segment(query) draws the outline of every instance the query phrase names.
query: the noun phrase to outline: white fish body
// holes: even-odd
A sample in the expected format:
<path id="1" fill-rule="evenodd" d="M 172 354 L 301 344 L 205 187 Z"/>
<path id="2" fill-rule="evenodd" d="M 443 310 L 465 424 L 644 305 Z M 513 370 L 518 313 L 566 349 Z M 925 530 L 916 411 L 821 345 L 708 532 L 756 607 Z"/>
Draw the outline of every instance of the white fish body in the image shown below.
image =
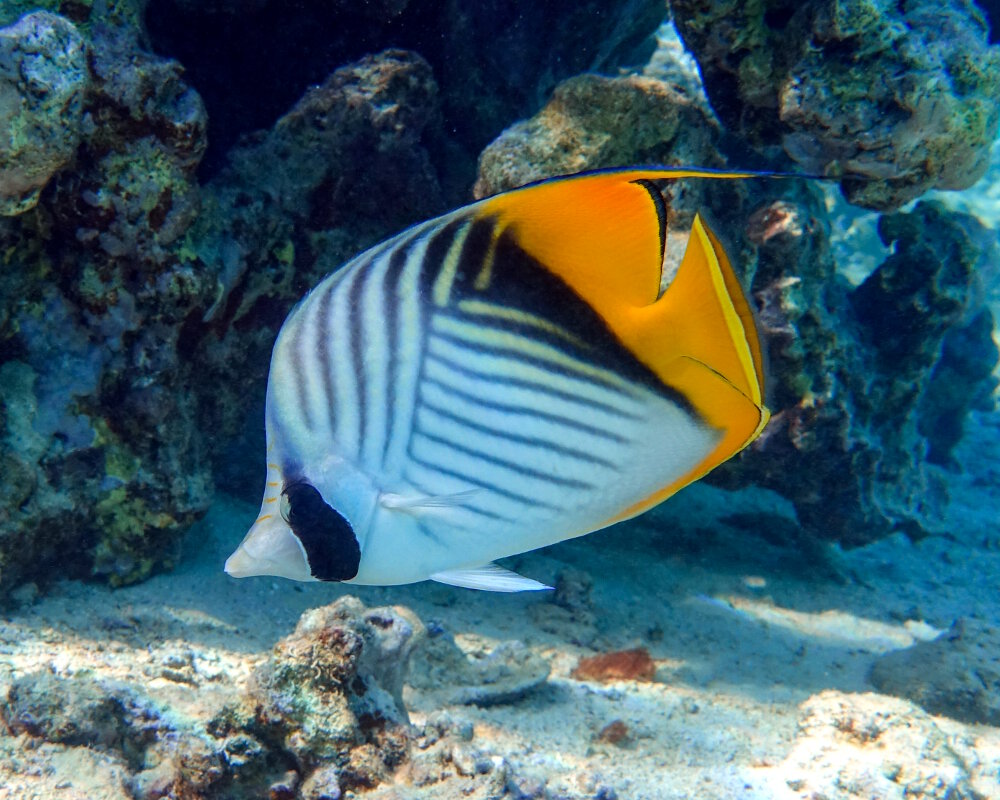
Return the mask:
<path id="1" fill-rule="evenodd" d="M 491 561 L 586 533 L 642 511 L 729 457 L 758 434 L 768 415 L 762 404 L 759 347 L 745 301 L 728 274 L 698 275 L 692 266 L 683 305 L 708 307 L 705 334 L 726 340 L 685 352 L 685 333 L 678 327 L 679 344 L 660 346 L 656 336 L 668 341 L 679 310 L 663 307 L 658 291 L 665 223 L 647 171 L 595 175 L 549 182 L 476 203 L 409 229 L 364 253 L 318 284 L 288 316 L 273 349 L 266 401 L 267 484 L 259 518 L 225 567 L 231 575 L 273 574 L 295 579 L 390 585 L 433 579 L 465 586 L 507 591 L 545 587 L 491 565 Z M 561 216 L 548 221 L 544 209 L 561 201 L 576 180 L 583 197 L 580 234 Z M 608 252 L 644 262 L 619 269 L 585 240 L 577 256 L 578 239 L 617 234 L 628 241 Z M 697 227 L 708 270 L 729 270 L 716 259 L 714 236 Z M 535 197 L 539 190 L 554 186 L 556 197 Z M 544 250 L 565 240 L 554 257 Z"/>

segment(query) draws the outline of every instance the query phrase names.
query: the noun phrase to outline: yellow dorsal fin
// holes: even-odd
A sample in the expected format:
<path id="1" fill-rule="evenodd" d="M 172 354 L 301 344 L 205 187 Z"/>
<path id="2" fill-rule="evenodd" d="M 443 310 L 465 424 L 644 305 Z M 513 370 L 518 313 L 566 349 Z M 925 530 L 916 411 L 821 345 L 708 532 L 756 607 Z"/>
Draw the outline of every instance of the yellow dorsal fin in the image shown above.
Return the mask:
<path id="1" fill-rule="evenodd" d="M 662 259 L 660 224 L 656 207 L 647 189 L 632 181 L 643 178 L 645 173 L 622 173 L 593 174 L 543 182 L 491 198 L 483 202 L 482 213 L 496 216 L 500 228 L 510 228 L 522 248 L 564 281 L 580 296 L 600 311 L 595 302 L 598 298 L 614 298 L 614 302 L 637 306 L 653 303 L 658 295 Z"/>
<path id="2" fill-rule="evenodd" d="M 696 177 L 714 179 L 753 177 L 755 173 L 726 173 L 703 170 L 635 169 L 585 174 L 547 181 L 484 200 L 479 213 L 496 217 L 499 229 L 511 229 L 520 245 L 592 307 L 631 351 L 669 385 L 676 359 L 684 357 L 701 363 L 730 383 L 756 406 L 763 404 L 763 371 L 761 351 L 752 313 L 723 247 L 699 215 L 695 218 L 684 257 L 673 281 L 659 298 L 666 219 L 648 181 Z"/>
<path id="3" fill-rule="evenodd" d="M 682 168 L 632 169 L 601 171 L 551 179 L 517 189 L 481 201 L 477 214 L 496 218 L 499 231 L 510 227 L 520 246 L 561 279 L 607 320 L 614 315 L 614 309 L 624 306 L 644 306 L 654 303 L 659 295 L 666 221 L 649 182 L 689 178 L 718 179 L 761 177 L 768 173 L 714 171 Z"/>

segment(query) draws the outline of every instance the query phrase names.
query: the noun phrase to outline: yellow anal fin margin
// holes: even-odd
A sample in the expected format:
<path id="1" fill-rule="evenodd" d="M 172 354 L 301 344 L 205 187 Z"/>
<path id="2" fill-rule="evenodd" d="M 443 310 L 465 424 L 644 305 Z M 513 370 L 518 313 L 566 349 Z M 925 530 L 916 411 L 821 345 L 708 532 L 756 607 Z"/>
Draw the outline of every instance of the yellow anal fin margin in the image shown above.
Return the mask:
<path id="1" fill-rule="evenodd" d="M 707 226 L 699 214 L 693 221 L 689 242 L 677 274 L 660 299 L 650 307 L 641 311 L 643 335 L 633 352 L 654 369 L 667 384 L 675 384 L 671 372 L 676 358 L 687 358 L 699 362 L 718 374 L 758 407 L 763 404 L 764 390 L 763 360 L 756 323 L 743 290 L 728 257 L 715 234 Z M 697 407 L 697 398 L 691 398 Z"/>

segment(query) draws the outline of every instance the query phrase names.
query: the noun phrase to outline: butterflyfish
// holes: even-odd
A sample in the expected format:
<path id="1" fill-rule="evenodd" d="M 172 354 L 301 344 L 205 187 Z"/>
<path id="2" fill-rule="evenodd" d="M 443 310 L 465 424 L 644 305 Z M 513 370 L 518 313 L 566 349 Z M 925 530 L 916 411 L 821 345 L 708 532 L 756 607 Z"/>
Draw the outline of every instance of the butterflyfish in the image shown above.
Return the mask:
<path id="1" fill-rule="evenodd" d="M 672 180 L 750 177 L 754 174 L 678 169 L 620 169 L 549 179 L 479 201 L 410 228 L 359 255 L 319 283 L 287 316 L 273 347 L 266 397 L 267 482 L 259 516 L 224 567 L 232 576 L 273 575 L 299 580 L 394 586 L 428 579 L 481 590 L 514 591 L 548 588 L 491 562 L 597 530 L 639 514 L 710 471 L 752 442 L 767 424 L 761 344 L 749 304 L 720 241 L 699 213 L 695 216 L 679 265 L 666 277 L 669 211 L 661 187 Z"/>

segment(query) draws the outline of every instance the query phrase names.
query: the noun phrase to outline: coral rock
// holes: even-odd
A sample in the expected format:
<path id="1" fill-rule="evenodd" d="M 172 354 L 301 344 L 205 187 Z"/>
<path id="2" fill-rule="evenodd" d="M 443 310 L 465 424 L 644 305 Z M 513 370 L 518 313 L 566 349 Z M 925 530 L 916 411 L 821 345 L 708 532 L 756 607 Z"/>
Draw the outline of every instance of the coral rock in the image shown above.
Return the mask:
<path id="1" fill-rule="evenodd" d="M 41 191 L 53 174 L 72 161 L 80 140 L 85 95 L 90 82 L 87 66 L 87 47 L 84 39 L 70 22 L 54 14 L 39 12 L 25 16 L 15 24 L 0 30 L 0 128 L 4 133 L 0 138 L 0 215 L 20 214 L 36 205 Z"/>
<path id="2" fill-rule="evenodd" d="M 762 148 L 779 145 L 807 171 L 843 176 L 842 187 L 850 202 L 882 210 L 895 209 L 932 188 L 958 189 L 970 186 L 985 172 L 1000 118 L 1000 48 L 987 45 L 987 24 L 971 1 L 942 4 L 933 0 L 892 4 L 867 0 L 827 0 L 705 3 L 701 0 L 674 0 L 671 5 L 678 31 L 699 62 L 709 98 L 724 124 Z"/>
<path id="3" fill-rule="evenodd" d="M 968 749 L 943 732 L 931 718 L 910 703 L 869 694 L 850 695 L 828 690 L 803 703 L 798 735 L 785 762 L 769 770 L 775 796 L 803 798 L 835 797 L 841 800 L 900 800 L 904 799 L 937 800 L 944 798 L 976 798 L 988 796 L 978 791 L 971 774 L 978 765 L 964 756 Z"/>
<path id="4" fill-rule="evenodd" d="M 16 734 L 25 733 L 49 742 L 114 750 L 128 750 L 141 749 L 155 730 L 158 720 L 156 714 L 127 688 L 80 677 L 71 679 L 59 678 L 45 671 L 20 677 L 10 686 L 4 703 L 0 708 L 0 715 L 9 730 Z"/>
<path id="5" fill-rule="evenodd" d="M 484 150 L 480 157 L 479 176 L 473 193 L 479 197 L 510 189 L 541 178 L 595 168 L 635 163 L 716 166 L 722 165 L 712 143 L 717 125 L 696 102 L 667 83 L 653 78 L 638 77 L 608 78 L 595 75 L 583 75 L 566 81 L 556 87 L 551 99 L 535 117 L 513 125 Z"/>
<path id="6" fill-rule="evenodd" d="M 342 794 L 340 783 L 340 776 L 337 769 L 330 767 L 320 767 L 311 774 L 303 783 L 301 789 L 301 797 L 305 800 L 341 800 Z"/>
<path id="7" fill-rule="evenodd" d="M 513 120 L 535 112 L 558 81 L 585 71 L 615 71 L 620 65 L 641 63 L 650 50 L 652 35 L 665 15 L 664 0 L 583 0 L 570 4 L 393 0 L 303 0 L 290 8 L 284 0 L 150 0 L 147 20 L 156 52 L 172 54 L 187 65 L 193 85 L 203 88 L 213 121 L 213 164 L 242 134 L 269 126 L 308 85 L 318 83 L 330 68 L 391 47 L 404 47 L 419 52 L 433 68 L 449 123 L 436 131 L 435 138 L 447 140 L 440 159 L 455 181 L 455 190 L 464 192 L 477 152 Z"/>
<path id="8" fill-rule="evenodd" d="M 73 165 L 52 177 L 36 209 L 0 222 L 0 247 L 11 256 L 0 282 L 0 340 L 6 355 L 0 388 L 8 413 L 0 417 L 0 458 L 13 477 L 0 496 L 0 596 L 23 581 L 98 575 L 117 585 L 140 579 L 176 560 L 182 534 L 207 506 L 211 480 L 205 444 L 194 432 L 197 403 L 179 345 L 181 324 L 214 288 L 209 276 L 198 275 L 171 252 L 197 212 L 198 192 L 194 174 L 205 145 L 207 121 L 198 96 L 180 80 L 180 66 L 141 51 L 135 30 L 99 25 L 87 50 L 88 89 L 81 103 L 80 140 Z M 62 127 L 75 130 L 77 107 L 68 98 Z"/>
<path id="9" fill-rule="evenodd" d="M 911 700 L 931 713 L 952 717 L 961 721 L 996 726 L 1000 725 L 1000 666 L 996 654 L 1000 648 L 1000 637 L 994 625 L 968 619 L 956 621 L 951 628 L 936 639 L 882 655 L 873 665 L 870 678 L 874 686 L 882 692 Z"/>
<path id="10" fill-rule="evenodd" d="M 794 501 L 799 521 L 817 536 L 855 546 L 901 529 L 917 535 L 938 525 L 935 481 L 926 466 L 928 450 L 936 448 L 938 461 L 946 459 L 949 445 L 935 432 L 931 440 L 925 419 L 934 419 L 935 431 L 946 421 L 960 429 L 971 400 L 994 385 L 988 373 L 997 358 L 997 350 L 984 326 L 968 327 L 980 313 L 976 273 L 996 247 L 972 217 L 945 212 L 934 204 L 922 203 L 912 213 L 883 216 L 879 228 L 884 241 L 896 249 L 860 286 L 851 290 L 835 277 L 829 253 L 818 234 L 818 213 L 800 205 L 794 227 L 763 244 L 755 284 L 763 328 L 770 340 L 774 419 L 753 449 L 762 454 L 756 464 L 742 462 L 719 474 L 723 477 L 744 469 L 743 479 L 772 488 Z M 983 370 L 966 367 L 963 388 L 967 404 L 947 403 L 935 390 L 946 341 L 952 336 L 975 337 L 975 345 L 965 344 Z M 850 331 L 843 321 L 848 319 L 855 323 Z"/>
<path id="11" fill-rule="evenodd" d="M 187 239 L 193 267 L 213 282 L 213 297 L 199 310 L 199 323 L 190 325 L 190 342 L 204 392 L 205 426 L 228 436 L 260 436 L 235 445 L 221 462 L 228 471 L 218 476 L 220 485 L 240 494 L 256 484 L 258 459 L 264 447 L 262 425 L 247 425 L 247 419 L 261 419 L 270 352 L 281 321 L 305 290 L 371 244 L 397 229 L 444 210 L 441 190 L 423 139 L 427 128 L 439 124 L 438 90 L 428 63 L 414 53 L 392 49 L 339 68 L 320 85 L 311 89 L 272 129 L 252 135 L 230 153 L 230 165 L 203 189 L 203 214 Z"/>
<path id="12" fill-rule="evenodd" d="M 401 697 L 402 682 L 412 646 L 423 625 L 410 613 L 400 608 L 367 609 L 354 597 L 344 597 L 331 605 L 304 613 L 294 633 L 277 643 L 270 659 L 256 671 L 248 700 L 252 710 L 250 731 L 292 754 L 306 773 L 321 763 L 338 767 L 341 788 L 372 788 L 405 759 L 408 746 L 406 727 L 408 719 Z"/>

